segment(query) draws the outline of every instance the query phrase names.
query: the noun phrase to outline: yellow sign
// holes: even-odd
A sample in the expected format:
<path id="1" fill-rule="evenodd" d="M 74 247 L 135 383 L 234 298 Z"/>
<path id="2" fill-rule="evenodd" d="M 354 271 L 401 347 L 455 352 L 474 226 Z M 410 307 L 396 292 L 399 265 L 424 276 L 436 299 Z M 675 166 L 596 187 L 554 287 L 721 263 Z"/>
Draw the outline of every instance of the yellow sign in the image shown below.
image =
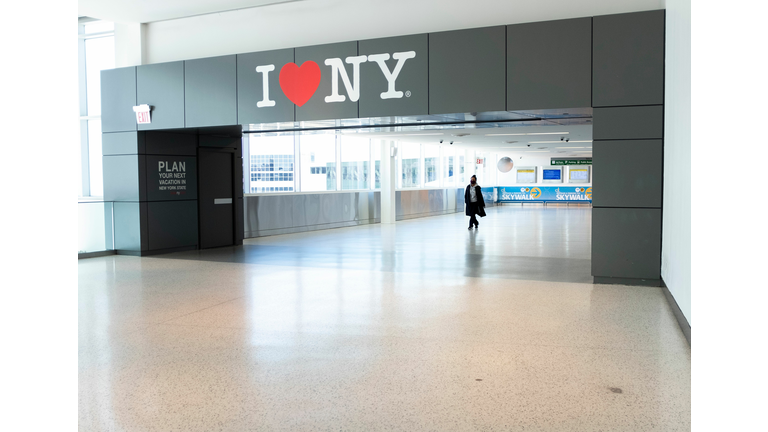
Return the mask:
<path id="1" fill-rule="evenodd" d="M 587 187 L 586 194 L 585 192 L 587 198 L 591 200 L 592 198 L 592 189 L 590 186 L 588 189 Z"/>
<path id="2" fill-rule="evenodd" d="M 541 190 L 537 187 L 535 187 L 531 189 L 530 194 L 533 199 L 536 199 L 540 197 L 541 195 Z"/>

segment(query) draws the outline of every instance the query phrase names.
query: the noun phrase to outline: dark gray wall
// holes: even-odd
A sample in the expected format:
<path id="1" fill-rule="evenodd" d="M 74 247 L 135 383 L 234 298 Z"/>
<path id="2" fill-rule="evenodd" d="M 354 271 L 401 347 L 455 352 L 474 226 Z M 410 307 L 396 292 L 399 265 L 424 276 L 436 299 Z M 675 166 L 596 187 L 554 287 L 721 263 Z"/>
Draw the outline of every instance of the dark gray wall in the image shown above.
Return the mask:
<path id="1" fill-rule="evenodd" d="M 652 11 L 593 17 L 593 107 L 640 105 L 663 105 L 664 95 L 664 10 Z"/>
<path id="2" fill-rule="evenodd" d="M 429 34 L 429 114 L 439 114 L 493 111 L 504 111 L 506 107 L 506 30 L 505 26 L 434 33 Z"/>
<path id="3" fill-rule="evenodd" d="M 591 61 L 592 39 L 592 18 L 579 18 L 565 20 L 520 24 L 507 26 L 507 110 L 522 110 L 585 107 L 591 106 L 591 88 L 592 68 Z"/>
<path id="4" fill-rule="evenodd" d="M 105 199 L 121 202 L 115 209 L 116 220 L 128 227 L 116 239 L 116 244 L 145 251 L 152 245 L 169 245 L 165 240 L 148 240 L 147 158 L 151 156 L 194 156 L 198 145 L 225 145 L 240 148 L 239 142 L 209 139 L 202 129 L 193 134 L 199 142 L 191 145 L 181 136 L 145 134 L 134 132 L 195 126 L 338 119 L 377 116 L 468 113 L 511 110 L 594 107 L 594 184 L 593 253 L 593 275 L 601 280 L 659 279 L 661 225 L 662 195 L 664 72 L 664 10 L 376 39 L 126 68 L 102 72 L 102 125 L 104 136 Z M 351 102 L 339 77 L 339 94 L 347 96 L 346 102 L 325 104 L 325 97 L 331 95 L 332 67 L 324 65 L 324 59 L 405 51 L 416 50 L 416 58 L 407 60 L 396 87 L 412 96 L 382 101 L 378 96 L 387 87 L 377 63 L 362 63 L 360 71 L 361 102 Z M 283 66 L 294 61 L 298 66 L 309 60 L 317 62 L 323 76 L 316 92 L 303 107 L 295 107 L 282 92 L 278 77 Z M 254 68 L 266 64 L 276 64 L 269 76 L 270 99 L 276 101 L 275 107 L 259 108 L 255 105 L 262 99 L 262 77 Z M 132 106 L 145 103 L 153 106 L 151 125 L 136 125 Z M 240 184 L 235 208 L 246 209 Z M 352 65 L 344 63 L 350 81 L 354 81 Z M 154 222 L 165 220 L 156 209 L 152 214 Z M 644 247 L 635 245 L 641 232 Z M 396 63 L 392 58 L 387 63 L 391 71 Z M 236 230 L 244 231 L 242 217 Z M 240 170 L 242 158 L 235 162 Z"/>
<path id="5" fill-rule="evenodd" d="M 638 13 L 593 17 L 593 162 L 595 169 L 593 174 L 592 261 L 592 273 L 596 281 L 624 283 L 647 283 L 660 284 L 662 191 L 663 179 L 663 134 L 664 10 Z"/>
<path id="6" fill-rule="evenodd" d="M 185 124 L 184 113 L 184 62 L 178 62 L 144 65 L 137 68 L 136 91 L 136 98 L 137 104 L 147 104 L 151 106 L 151 124 L 138 124 L 138 130 L 149 130 L 183 128 Z"/>
<path id="7" fill-rule="evenodd" d="M 132 108 L 136 105 L 136 66 L 109 70 L 100 71 L 101 91 L 101 113 L 102 133 L 126 131 L 137 131 L 136 117 Z"/>
<path id="8" fill-rule="evenodd" d="M 378 64 L 374 60 L 361 64 L 361 80 L 363 84 L 359 104 L 359 117 L 364 118 L 368 117 L 424 115 L 429 114 L 428 73 L 428 34 L 417 35 L 359 41 L 359 55 L 371 55 L 385 53 L 390 55 L 390 59 L 386 61 L 390 73 L 394 71 L 398 61 L 392 58 L 393 53 L 415 51 L 416 57 L 405 60 L 396 81 L 396 91 L 403 91 L 403 98 L 382 99 L 380 94 L 388 90 L 388 83 Z"/>
<path id="9" fill-rule="evenodd" d="M 184 61 L 185 117 L 185 127 L 223 126 L 237 124 L 237 81 L 236 58 L 235 54 L 227 56 Z"/>
<path id="10" fill-rule="evenodd" d="M 294 49 L 286 49 L 271 51 L 237 55 L 237 86 L 238 120 L 236 124 L 248 124 L 282 122 L 291 122 L 295 120 L 295 113 L 294 106 L 280 88 L 279 77 L 280 72 L 285 65 L 294 61 Z M 269 72 L 268 81 L 269 99 L 275 102 L 275 106 L 258 108 L 257 103 L 264 99 L 263 90 L 263 74 L 255 72 L 257 67 L 262 65 L 275 65 L 275 70 Z"/>
<path id="11" fill-rule="evenodd" d="M 314 61 L 321 69 L 321 80 L 318 88 L 310 100 L 302 106 L 296 106 L 296 121 L 356 118 L 358 117 L 358 103 L 351 101 L 347 94 L 341 77 L 338 78 L 338 94 L 346 97 L 345 102 L 325 103 L 325 97 L 332 95 L 332 67 L 324 64 L 325 60 L 329 58 L 340 58 L 344 64 L 350 83 L 354 85 L 353 66 L 343 61 L 348 57 L 358 55 L 357 42 L 345 42 L 339 43 L 298 48 L 295 49 L 296 64 L 301 67 L 306 61 Z"/>

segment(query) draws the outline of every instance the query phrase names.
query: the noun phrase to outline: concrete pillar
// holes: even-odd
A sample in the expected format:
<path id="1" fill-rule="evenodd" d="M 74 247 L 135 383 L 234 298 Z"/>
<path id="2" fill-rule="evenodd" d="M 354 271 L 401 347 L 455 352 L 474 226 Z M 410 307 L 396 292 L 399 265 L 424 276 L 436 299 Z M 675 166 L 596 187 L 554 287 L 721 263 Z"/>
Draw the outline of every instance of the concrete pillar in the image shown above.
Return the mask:
<path id="1" fill-rule="evenodd" d="M 380 195 L 381 199 L 381 224 L 395 224 L 396 220 L 396 152 L 395 142 L 391 141 L 382 141 L 381 146 L 381 162 L 380 173 L 381 191 Z"/>
<path id="2" fill-rule="evenodd" d="M 117 68 L 142 65 L 146 63 L 145 34 L 146 30 L 146 24 L 136 23 L 115 23 L 115 67 Z"/>

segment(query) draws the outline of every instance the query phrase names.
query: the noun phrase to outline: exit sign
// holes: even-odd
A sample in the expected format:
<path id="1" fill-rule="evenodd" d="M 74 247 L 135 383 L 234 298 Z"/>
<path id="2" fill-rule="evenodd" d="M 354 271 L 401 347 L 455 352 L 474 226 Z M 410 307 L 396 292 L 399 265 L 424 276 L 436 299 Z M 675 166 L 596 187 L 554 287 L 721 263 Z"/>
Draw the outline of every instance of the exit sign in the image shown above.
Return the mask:
<path id="1" fill-rule="evenodd" d="M 150 106 L 146 104 L 143 104 L 138 106 L 134 106 L 133 109 L 136 114 L 137 124 L 150 124 L 151 122 L 150 110 Z"/>

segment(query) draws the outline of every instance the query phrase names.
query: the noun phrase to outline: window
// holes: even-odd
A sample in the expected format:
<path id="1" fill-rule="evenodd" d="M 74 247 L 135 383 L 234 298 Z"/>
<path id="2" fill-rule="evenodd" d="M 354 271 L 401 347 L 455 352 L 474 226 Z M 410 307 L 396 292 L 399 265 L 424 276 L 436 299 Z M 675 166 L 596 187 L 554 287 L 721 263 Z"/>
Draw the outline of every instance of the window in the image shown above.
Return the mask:
<path id="1" fill-rule="evenodd" d="M 251 193 L 259 193 L 293 191 L 295 186 L 294 179 L 294 137 L 290 135 L 286 136 L 261 136 L 257 134 L 249 134 L 248 141 L 250 182 L 248 189 Z"/>
<path id="2" fill-rule="evenodd" d="M 448 187 L 455 184 L 456 175 L 455 171 L 456 163 L 455 165 L 456 157 L 456 149 L 451 146 L 442 146 L 442 186 Z"/>
<path id="3" fill-rule="evenodd" d="M 374 168 L 374 180 L 373 189 L 381 189 L 381 179 L 380 175 L 381 171 L 381 152 L 382 142 L 378 140 L 371 140 L 371 149 L 372 157 Z"/>
<path id="4" fill-rule="evenodd" d="M 340 136 L 341 154 L 341 190 L 350 190 L 369 189 L 370 141 L 371 140 L 354 137 L 343 136 Z"/>
<path id="5" fill-rule="evenodd" d="M 436 187 L 440 186 L 440 183 L 438 175 L 438 163 L 440 151 L 440 147 L 436 145 L 424 145 L 425 186 L 428 187 Z"/>
<path id="6" fill-rule="evenodd" d="M 79 144 L 80 162 L 78 168 L 80 181 L 78 185 L 78 197 L 99 197 L 103 195 L 102 156 L 101 138 L 100 71 L 115 68 L 114 29 L 114 23 L 102 21 L 91 21 L 78 24 L 79 78 L 79 85 L 80 139 Z"/>
<path id="7" fill-rule="evenodd" d="M 398 180 L 398 186 L 401 188 L 414 188 L 420 186 L 421 144 L 403 143 L 399 144 L 398 156 L 400 160 L 399 167 L 400 174 Z"/>
<path id="8" fill-rule="evenodd" d="M 301 191 L 332 191 L 337 190 L 336 183 L 336 135 L 318 134 L 312 135 L 299 135 L 295 138 L 299 140 L 299 146 L 301 154 L 300 164 L 301 174 Z"/>

